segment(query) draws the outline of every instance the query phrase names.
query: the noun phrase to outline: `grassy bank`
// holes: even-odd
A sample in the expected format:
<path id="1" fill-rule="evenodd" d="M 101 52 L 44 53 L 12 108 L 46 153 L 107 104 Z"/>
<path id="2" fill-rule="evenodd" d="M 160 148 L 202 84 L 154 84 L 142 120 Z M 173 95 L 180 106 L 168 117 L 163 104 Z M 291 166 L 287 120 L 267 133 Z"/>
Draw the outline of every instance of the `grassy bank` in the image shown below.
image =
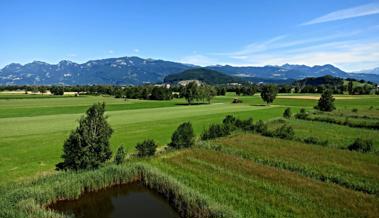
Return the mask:
<path id="1" fill-rule="evenodd" d="M 89 191 L 94 191 L 118 184 L 124 184 L 139 181 L 146 185 L 149 188 L 158 192 L 168 200 L 171 205 L 175 208 L 182 217 L 237 217 L 239 216 L 227 207 L 222 207 L 199 193 L 184 186 L 172 177 L 163 173 L 150 165 L 139 163 L 131 163 L 127 166 L 108 166 L 98 170 L 75 173 L 71 172 L 62 173 L 52 176 L 44 177 L 30 183 L 21 184 L 7 187 L 0 191 L 2 198 L 0 198 L 0 217 L 31 217 L 35 218 L 44 217 L 65 217 L 65 215 L 57 213 L 46 208 L 47 205 L 59 200 L 66 199 L 76 199 L 83 193 Z"/>

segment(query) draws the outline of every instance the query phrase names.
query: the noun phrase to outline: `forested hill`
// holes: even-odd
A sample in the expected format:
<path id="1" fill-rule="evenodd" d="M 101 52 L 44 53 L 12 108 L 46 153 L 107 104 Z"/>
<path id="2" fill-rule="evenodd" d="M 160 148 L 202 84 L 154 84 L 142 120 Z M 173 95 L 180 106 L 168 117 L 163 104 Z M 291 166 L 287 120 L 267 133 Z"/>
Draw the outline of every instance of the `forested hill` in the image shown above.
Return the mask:
<path id="1" fill-rule="evenodd" d="M 238 83 L 245 83 L 247 82 L 243 78 L 232 76 L 227 75 L 223 73 L 205 68 L 198 68 L 194 69 L 189 69 L 177 74 L 172 74 L 165 77 L 164 80 L 165 83 L 176 83 L 180 81 L 187 80 L 198 80 L 204 82 L 208 84 L 217 84 Z"/>
<path id="2" fill-rule="evenodd" d="M 343 85 L 344 81 L 342 78 L 330 76 L 331 75 L 325 75 L 327 76 L 317 77 L 311 77 L 300 80 L 298 80 L 294 83 L 299 83 L 301 84 L 313 86 L 328 85 L 334 86 Z"/>

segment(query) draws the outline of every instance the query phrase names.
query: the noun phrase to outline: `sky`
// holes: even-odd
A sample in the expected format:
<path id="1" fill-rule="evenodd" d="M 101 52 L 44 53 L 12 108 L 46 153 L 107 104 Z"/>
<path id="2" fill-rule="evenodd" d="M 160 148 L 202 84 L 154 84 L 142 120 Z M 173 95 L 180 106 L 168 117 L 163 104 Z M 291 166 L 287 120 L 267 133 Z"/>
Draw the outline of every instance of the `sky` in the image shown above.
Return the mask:
<path id="1" fill-rule="evenodd" d="M 114 57 L 131 56 L 176 61 L 204 66 L 208 65 L 225 64 L 243 66 L 281 65 L 286 63 L 313 65 L 332 64 L 348 72 L 379 67 L 379 0 L 212 0 L 91 0 L 0 0 L 0 68 L 12 62 L 24 64 L 36 60 L 55 64 L 62 60 L 70 60 L 81 64 L 89 60 Z"/>

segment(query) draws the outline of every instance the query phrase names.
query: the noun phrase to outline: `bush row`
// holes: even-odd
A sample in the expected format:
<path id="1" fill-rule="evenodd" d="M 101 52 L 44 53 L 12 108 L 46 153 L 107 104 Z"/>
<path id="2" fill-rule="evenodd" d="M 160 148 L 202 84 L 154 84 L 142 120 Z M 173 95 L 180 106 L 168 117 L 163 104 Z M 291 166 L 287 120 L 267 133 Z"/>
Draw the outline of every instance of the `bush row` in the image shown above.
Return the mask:
<path id="1" fill-rule="evenodd" d="M 330 123 L 339 125 L 343 125 L 355 128 L 361 128 L 374 129 L 378 130 L 379 128 L 379 122 L 374 122 L 376 123 L 370 122 L 365 122 L 367 121 L 359 122 L 354 122 L 350 121 L 346 116 L 346 120 L 342 120 L 331 117 L 314 116 L 312 117 L 307 113 L 306 113 L 304 109 L 301 109 L 301 111 L 295 115 L 296 118 L 310 121 L 314 121 Z"/>
<path id="2" fill-rule="evenodd" d="M 286 124 L 284 124 L 278 128 L 273 131 L 268 130 L 267 124 L 260 120 L 254 124 L 252 118 L 247 118 L 249 119 L 243 120 L 239 119 L 231 115 L 227 115 L 221 124 L 211 124 L 209 128 L 205 129 L 201 135 L 201 140 L 207 140 L 225 136 L 230 135 L 232 131 L 236 130 L 240 130 L 249 132 L 253 132 L 261 134 L 265 136 L 271 137 L 275 137 L 285 139 L 293 139 L 295 135 L 294 131 L 292 127 Z"/>

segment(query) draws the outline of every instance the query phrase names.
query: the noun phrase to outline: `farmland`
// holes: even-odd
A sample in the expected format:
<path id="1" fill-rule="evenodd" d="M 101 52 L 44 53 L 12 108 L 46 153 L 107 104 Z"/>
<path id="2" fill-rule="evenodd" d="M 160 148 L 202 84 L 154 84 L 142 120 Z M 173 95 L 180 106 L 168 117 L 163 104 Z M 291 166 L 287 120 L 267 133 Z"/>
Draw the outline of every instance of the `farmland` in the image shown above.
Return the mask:
<path id="1" fill-rule="evenodd" d="M 325 122 L 303 120 L 292 118 L 284 122 L 295 130 L 295 139 L 287 140 L 262 136 L 251 132 L 236 131 L 230 136 L 204 142 L 198 139 L 194 148 L 175 151 L 162 152 L 155 157 L 144 159 L 132 159 L 124 164 L 125 169 L 136 164 L 143 164 L 167 175 L 202 198 L 241 217 L 375 217 L 379 211 L 379 168 L 378 155 L 379 147 L 378 130 L 366 128 L 357 128 Z M 121 143 L 126 146 L 128 153 L 133 153 L 135 144 L 145 139 L 155 139 L 161 150 L 169 142 L 172 133 L 182 122 L 191 121 L 196 137 L 212 123 L 221 123 L 225 115 L 233 115 L 241 119 L 252 117 L 254 121 L 263 120 L 267 122 L 269 129 L 274 129 L 283 124 L 277 121 L 282 115 L 285 108 L 290 107 L 295 114 L 302 108 L 312 112 L 319 95 L 282 94 L 270 105 L 266 105 L 259 96 L 239 96 L 243 103 L 237 104 L 230 103 L 236 96 L 231 92 L 224 96 L 218 96 L 212 100 L 211 104 L 186 105 L 184 99 L 177 99 L 165 101 L 118 99 L 108 96 L 67 96 L 57 97 L 45 95 L 0 94 L 0 187 L 5 189 L 9 186 L 19 188 L 18 184 L 32 185 L 35 180 L 45 175 L 47 180 L 65 181 L 65 173 L 57 173 L 54 169 L 60 158 L 64 141 L 76 126 L 79 119 L 89 106 L 97 102 L 105 102 L 108 120 L 114 131 L 110 142 L 113 152 Z M 329 116 L 334 118 L 373 122 L 379 118 L 379 96 L 356 96 L 336 95 L 336 111 L 322 116 Z M 358 137 L 373 140 L 374 151 L 369 153 L 352 152 L 346 149 Z M 301 141 L 310 135 L 319 139 L 328 141 L 327 145 L 306 144 Z M 36 203 L 45 204 L 46 199 Z M 105 170 L 93 173 L 103 173 L 109 166 Z M 47 185 L 41 182 L 41 186 Z"/>

